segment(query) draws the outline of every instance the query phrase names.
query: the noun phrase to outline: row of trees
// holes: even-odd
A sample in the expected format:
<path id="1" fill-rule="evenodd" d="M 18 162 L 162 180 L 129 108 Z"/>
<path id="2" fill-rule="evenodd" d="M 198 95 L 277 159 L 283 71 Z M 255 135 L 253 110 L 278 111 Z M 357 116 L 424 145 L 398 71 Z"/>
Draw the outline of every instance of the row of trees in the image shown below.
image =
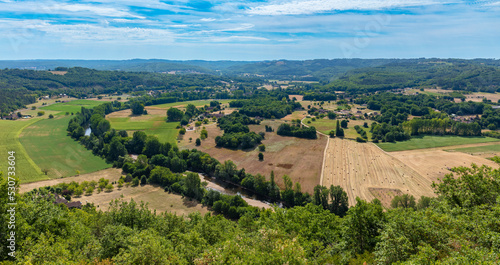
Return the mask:
<path id="1" fill-rule="evenodd" d="M 291 136 L 300 138 L 315 139 L 317 138 L 316 130 L 314 126 L 307 127 L 305 126 L 301 127 L 300 125 L 292 125 L 285 123 L 284 123 L 279 126 L 277 130 L 277 134 L 283 136 Z"/>

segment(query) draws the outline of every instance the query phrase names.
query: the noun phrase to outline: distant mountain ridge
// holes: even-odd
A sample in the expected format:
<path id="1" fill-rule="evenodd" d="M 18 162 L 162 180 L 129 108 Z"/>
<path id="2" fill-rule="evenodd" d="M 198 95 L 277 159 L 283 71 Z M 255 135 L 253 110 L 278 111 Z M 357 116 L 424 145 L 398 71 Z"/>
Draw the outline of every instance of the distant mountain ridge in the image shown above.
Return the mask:
<path id="1" fill-rule="evenodd" d="M 374 68 L 386 66 L 403 66 L 433 63 L 455 64 L 459 63 L 495 67 L 500 67 L 500 60 L 490 59 L 474 59 L 470 60 L 458 59 L 421 58 L 415 59 L 325 59 L 303 60 L 245 61 L 217 61 L 189 60 L 185 61 L 177 60 L 151 59 L 113 60 L 22 60 L 0 61 L 0 69 L 9 68 L 40 70 L 47 70 L 59 67 L 81 67 L 99 70 L 110 70 L 115 71 L 138 72 L 177 73 L 178 74 L 195 73 L 216 75 L 259 76 L 269 79 L 313 81 L 318 81 L 324 83 L 329 83 L 342 77 L 346 74 L 350 74 L 370 68 Z"/>

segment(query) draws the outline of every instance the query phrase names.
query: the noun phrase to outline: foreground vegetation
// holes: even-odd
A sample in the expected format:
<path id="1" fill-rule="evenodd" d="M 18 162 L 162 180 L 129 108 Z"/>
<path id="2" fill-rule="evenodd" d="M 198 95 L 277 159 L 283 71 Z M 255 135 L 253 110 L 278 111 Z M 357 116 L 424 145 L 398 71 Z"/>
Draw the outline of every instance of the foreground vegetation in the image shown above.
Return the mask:
<path id="1" fill-rule="evenodd" d="M 393 202 L 395 209 L 384 211 L 378 200 L 368 202 L 358 199 L 356 204 L 342 217 L 313 204 L 286 209 L 263 210 L 247 212 L 237 221 L 228 220 L 220 216 L 193 214 L 183 217 L 165 213 L 157 215 L 145 206 L 133 202 L 113 202 L 108 212 L 99 212 L 91 204 L 79 209 L 69 209 L 62 205 L 53 204 L 52 199 L 43 195 L 45 191 L 31 192 L 17 197 L 18 203 L 24 207 L 18 207 L 16 239 L 18 263 L 51 263 L 74 264 L 101 262 L 124 264 L 287 264 L 388 264 L 400 262 L 400 264 L 471 264 L 475 263 L 494 264 L 500 260 L 498 239 L 500 223 L 497 217 L 500 213 L 500 171 L 489 168 L 472 166 L 472 168 L 455 168 L 456 179 L 450 175 L 434 187 L 438 195 L 437 199 L 422 199 L 417 203 L 406 203 L 404 196 Z M 7 183 L 3 177 L 0 185 L 2 222 L 7 222 L 6 206 Z M 1 226 L 1 240 L 6 241 L 6 226 Z M 1 259 L 8 259 L 6 252 L 2 252 Z"/>

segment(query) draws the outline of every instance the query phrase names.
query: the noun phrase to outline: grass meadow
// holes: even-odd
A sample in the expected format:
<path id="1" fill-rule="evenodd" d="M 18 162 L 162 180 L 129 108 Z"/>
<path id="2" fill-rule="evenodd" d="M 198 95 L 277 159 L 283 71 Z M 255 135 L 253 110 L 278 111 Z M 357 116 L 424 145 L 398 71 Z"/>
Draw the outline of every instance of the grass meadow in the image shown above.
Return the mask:
<path id="1" fill-rule="evenodd" d="M 47 179 L 49 178 L 43 174 L 40 169 L 30 157 L 27 152 L 27 151 L 21 144 L 18 137 L 23 129 L 40 120 L 42 118 L 33 118 L 35 119 L 10 121 L 11 120 L 0 120 L 0 159 L 2 160 L 0 163 L 0 172 L 3 172 L 5 177 L 7 174 L 7 159 L 9 151 L 15 151 L 16 163 L 16 176 L 23 182 L 30 182 Z"/>
<path id="2" fill-rule="evenodd" d="M 448 136 L 437 136 L 425 135 L 427 136 L 413 137 L 407 141 L 392 143 L 378 143 L 377 145 L 385 151 L 389 152 L 396 151 L 400 151 L 433 148 L 451 146 L 469 144 L 474 144 L 492 142 L 499 141 L 499 139 L 492 138 L 479 136 L 475 137 Z"/>
<path id="3" fill-rule="evenodd" d="M 124 130 L 128 131 L 131 137 L 134 131 L 144 131 L 148 135 L 157 136 L 161 142 L 166 142 L 175 143 L 179 130 L 175 128 L 180 122 L 165 122 L 166 116 L 144 115 L 139 119 L 135 119 L 132 117 L 110 117 L 106 118 L 111 122 L 111 127 L 117 130 Z"/>
<path id="4" fill-rule="evenodd" d="M 27 153 L 33 160 L 40 169 L 48 169 L 48 174 L 44 178 L 55 178 L 66 177 L 76 175 L 77 170 L 82 174 L 89 173 L 111 167 L 111 164 L 107 164 L 102 158 L 94 155 L 88 150 L 67 135 L 66 129 L 71 116 L 65 116 L 63 117 L 57 117 L 53 119 L 44 119 L 30 125 L 24 129 L 20 137 L 20 141 Z M 36 181 L 42 179 L 22 179 L 22 182 L 27 182 Z"/>
<path id="5" fill-rule="evenodd" d="M 84 100 L 74 100 L 69 102 L 61 103 L 57 103 L 39 108 L 39 110 L 44 110 L 55 111 L 59 112 L 55 115 L 63 115 L 67 112 L 71 113 L 75 113 L 80 112 L 81 108 L 81 107 L 90 108 L 106 103 L 102 101 Z"/>

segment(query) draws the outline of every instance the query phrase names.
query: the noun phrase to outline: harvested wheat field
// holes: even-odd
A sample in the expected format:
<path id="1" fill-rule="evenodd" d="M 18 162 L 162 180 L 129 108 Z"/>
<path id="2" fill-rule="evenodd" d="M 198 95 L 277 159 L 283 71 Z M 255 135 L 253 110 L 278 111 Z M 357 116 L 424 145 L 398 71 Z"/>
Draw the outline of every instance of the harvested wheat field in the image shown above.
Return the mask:
<path id="1" fill-rule="evenodd" d="M 390 203 L 392 197 L 383 195 L 391 193 L 395 195 L 399 194 L 398 190 L 402 193 L 410 194 L 418 198 L 421 196 L 435 196 L 431 186 L 432 183 L 430 179 L 422 176 L 415 170 L 407 166 L 399 160 L 386 153 L 373 144 L 369 143 L 358 143 L 354 141 L 332 138 L 329 142 L 326 152 L 325 162 L 323 174 L 321 182 L 323 186 L 340 185 L 346 192 L 348 196 L 350 205 L 354 205 L 356 197 L 369 201 L 375 198 L 380 199 L 386 208 Z"/>
<path id="2" fill-rule="evenodd" d="M 446 174 L 451 173 L 449 169 L 454 167 L 463 166 L 469 167 L 473 163 L 480 165 L 486 165 L 491 167 L 498 168 L 498 165 L 493 161 L 483 158 L 460 152 L 449 152 L 441 150 L 429 149 L 423 149 L 419 150 L 415 150 L 395 152 L 391 152 L 390 154 L 424 176 L 432 181 L 436 182 Z"/>
<path id="3" fill-rule="evenodd" d="M 214 124 L 205 126 L 208 133 L 208 138 L 202 141 L 200 146 L 195 146 L 195 139 L 200 137 L 200 129 L 193 131 L 188 131 L 181 142 L 178 145 L 183 148 L 191 149 L 195 148 L 207 153 L 221 162 L 228 160 L 233 161 L 239 168 L 243 168 L 249 173 L 254 174 L 261 173 L 269 179 L 271 171 L 274 171 L 278 185 L 282 188 L 282 176 L 286 174 L 295 182 L 299 182 L 302 186 L 302 190 L 312 194 L 314 187 L 319 184 L 324 150 L 327 140 L 324 136 L 314 140 L 278 136 L 275 132 L 265 132 L 265 139 L 261 142 L 266 146 L 263 162 L 258 160 L 258 148 L 247 150 L 235 150 L 224 148 L 218 148 L 215 144 L 215 137 L 224 133 Z M 269 125 L 276 130 L 282 122 L 278 120 L 273 121 L 269 120 L 265 120 L 259 125 L 249 125 L 250 130 L 256 132 L 264 132 L 265 125 Z M 188 138 L 192 138 L 191 143 Z"/>

